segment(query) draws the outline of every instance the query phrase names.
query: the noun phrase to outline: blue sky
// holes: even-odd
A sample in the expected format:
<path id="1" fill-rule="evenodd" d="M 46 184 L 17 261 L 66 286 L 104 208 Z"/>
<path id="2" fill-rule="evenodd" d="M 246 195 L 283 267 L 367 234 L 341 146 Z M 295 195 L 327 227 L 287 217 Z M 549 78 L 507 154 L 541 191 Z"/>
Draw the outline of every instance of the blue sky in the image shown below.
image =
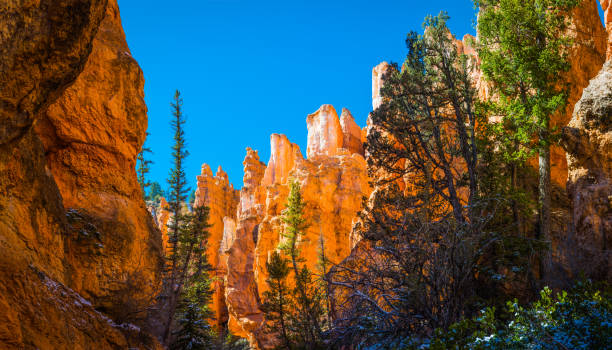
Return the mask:
<path id="1" fill-rule="evenodd" d="M 131 51 L 144 71 L 150 135 L 147 143 L 154 153 L 150 178 L 165 187 L 171 159 L 170 104 L 175 88 L 182 92 L 187 120 L 186 134 L 189 154 L 186 164 L 188 180 L 193 188 L 202 163 L 208 163 L 215 170 L 220 164 L 238 189 L 242 186 L 243 166 L 246 146 L 258 150 L 261 160 L 267 163 L 270 153 L 269 136 L 273 133 L 286 134 L 292 142 L 297 143 L 305 156 L 307 131 L 306 116 L 325 104 L 333 104 L 339 113 L 343 106 L 350 110 L 359 125 L 363 126 L 371 107 L 371 69 L 382 60 L 400 62 L 405 54 L 405 36 L 411 30 L 421 31 L 424 16 L 446 10 L 451 17 L 449 26 L 455 35 L 474 34 L 475 12 L 471 0 L 405 1 L 324 0 L 188 0 L 169 2 L 165 0 L 119 0 L 122 20 Z"/>

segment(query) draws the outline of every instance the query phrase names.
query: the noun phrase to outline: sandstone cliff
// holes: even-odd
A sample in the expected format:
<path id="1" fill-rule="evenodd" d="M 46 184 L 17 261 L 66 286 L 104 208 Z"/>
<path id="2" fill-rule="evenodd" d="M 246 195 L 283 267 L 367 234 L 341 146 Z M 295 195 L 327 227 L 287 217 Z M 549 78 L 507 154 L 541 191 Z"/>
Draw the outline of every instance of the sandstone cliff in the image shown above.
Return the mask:
<path id="1" fill-rule="evenodd" d="M 46 149 L 32 126 L 45 112 L 87 68 L 90 55 L 100 44 L 98 27 L 103 20 L 108 23 L 108 13 L 116 9 L 115 1 L 92 0 L 22 1 L 4 1 L 0 6 L 0 158 L 0 260 L 0 349 L 118 349 L 131 347 L 155 348 L 157 343 L 133 326 L 120 326 L 98 311 L 72 288 L 79 288 L 85 275 L 94 275 L 92 266 L 73 260 L 79 253 L 92 258 L 103 248 L 109 257 L 103 258 L 112 265 L 112 254 L 119 255 L 112 241 L 122 239 L 109 232 L 105 247 L 97 246 L 97 234 L 102 233 L 102 215 L 83 221 L 81 215 L 64 209 L 64 195 L 71 196 L 56 184 L 51 164 L 47 162 Z M 133 161 L 118 174 L 130 173 L 133 168 Z M 154 263 L 144 269 L 155 271 Z M 82 274 L 73 274 L 75 269 L 82 269 Z M 79 233 L 73 232 L 76 226 L 83 230 Z M 135 148 L 140 148 L 139 141 L 134 140 Z M 141 198 L 137 206 L 145 208 Z M 105 306 L 95 305 L 105 312 Z M 72 120 L 73 125 L 81 120 Z M 149 344 L 142 343 L 148 338 Z M 103 288 L 111 288 L 110 283 Z"/>
<path id="2" fill-rule="evenodd" d="M 197 176 L 197 188 L 195 193 L 196 197 L 193 206 L 195 207 L 204 205 L 210 207 L 209 218 L 209 224 L 212 225 L 208 230 L 210 235 L 208 240 L 207 257 L 214 270 L 213 277 L 218 278 L 213 284 L 214 293 L 212 304 L 212 308 L 218 325 L 226 322 L 228 318 L 223 281 L 226 267 L 226 263 L 220 259 L 221 249 L 224 232 L 224 217 L 232 217 L 235 215 L 239 198 L 239 194 L 229 182 L 227 174 L 219 167 L 214 177 L 209 165 L 203 164 L 202 166 L 201 175 Z"/>
<path id="3" fill-rule="evenodd" d="M 563 131 L 569 169 L 568 192 L 573 206 L 571 214 L 572 224 L 568 238 L 571 242 L 571 251 L 566 253 L 572 257 L 572 271 L 583 271 L 590 276 L 608 280 L 612 280 L 612 256 L 610 247 L 612 247 L 612 60 L 609 60 L 597 76 L 592 80 L 575 107 L 573 116 L 569 124 Z"/>
<path id="4" fill-rule="evenodd" d="M 160 247 L 159 234 L 146 208 L 134 170 L 137 155 L 146 137 L 147 119 L 144 97 L 144 79 L 142 71 L 130 54 L 122 27 L 116 0 L 111 0 L 106 9 L 106 15 L 94 40 L 92 51 L 82 72 L 73 84 L 38 118 L 35 130 L 43 142 L 49 170 L 58 186 L 65 207 L 78 215 L 79 219 L 95 226 L 95 235 L 83 236 L 80 225 L 72 225 L 66 247 L 70 279 L 68 285 L 93 303 L 96 308 L 103 309 L 115 318 L 130 319 L 145 317 L 144 310 L 156 293 L 160 278 Z M 130 301 L 117 302 L 126 293 L 130 295 Z M 126 315 L 140 311 L 140 315 Z M 126 291 L 126 285 L 130 285 L 131 291 Z"/>
<path id="5" fill-rule="evenodd" d="M 308 158 L 304 159 L 297 145 L 292 143 L 283 135 L 275 134 L 271 136 L 271 155 L 267 166 L 260 161 L 256 152 L 248 149 L 244 163 L 245 167 L 244 187 L 241 191 L 235 230 L 233 220 L 227 218 L 223 241 L 231 243 L 227 252 L 226 300 L 229 312 L 229 328 L 236 334 L 247 337 L 261 347 L 268 347 L 273 340 L 265 337 L 260 331 L 265 318 L 259 308 L 262 293 L 267 290 L 265 265 L 270 253 L 277 248 L 283 230 L 280 217 L 289 193 L 289 182 L 292 178 L 300 183 L 306 206 L 305 212 L 310 224 L 299 247 L 308 267 L 315 271 L 321 238 L 324 243 L 326 254 L 332 262 L 338 262 L 348 256 L 351 248 L 350 233 L 357 214 L 361 209 L 362 199 L 370 194 L 361 138 L 361 131 L 348 110 L 344 109 L 341 121 L 332 105 L 323 105 L 319 110 L 307 117 L 308 137 Z"/>
<path id="6" fill-rule="evenodd" d="M 604 21 L 608 37 L 607 40 L 607 60 L 612 59 L 612 1 L 608 0 L 599 0 L 600 3 L 604 12 Z"/>

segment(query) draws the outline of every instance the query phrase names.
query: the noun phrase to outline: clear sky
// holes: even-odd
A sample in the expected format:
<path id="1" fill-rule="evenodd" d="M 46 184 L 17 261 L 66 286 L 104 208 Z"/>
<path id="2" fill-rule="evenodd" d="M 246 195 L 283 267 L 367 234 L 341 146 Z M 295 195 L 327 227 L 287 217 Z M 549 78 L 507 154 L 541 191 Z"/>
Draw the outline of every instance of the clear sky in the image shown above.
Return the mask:
<path id="1" fill-rule="evenodd" d="M 422 22 L 426 15 L 447 11 L 451 18 L 448 24 L 452 32 L 460 38 L 467 33 L 474 34 L 475 11 L 471 0 L 388 0 L 177 0 L 119 0 L 122 20 L 131 52 L 144 71 L 150 135 L 147 144 L 154 151 L 151 180 L 159 182 L 165 188 L 171 157 L 172 132 L 169 124 L 171 99 L 176 88 L 182 92 L 187 120 L 186 135 L 189 155 L 186 165 L 188 179 L 193 189 L 202 164 L 207 162 L 215 172 L 220 164 L 229 175 L 230 181 L 238 188 L 242 187 L 243 162 L 246 146 L 258 150 L 261 160 L 267 163 L 270 153 L 269 135 L 273 133 L 286 134 L 292 142 L 297 143 L 305 156 L 307 135 L 306 116 L 315 111 L 323 104 L 333 104 L 339 114 L 343 106 L 350 110 L 359 125 L 363 126 L 371 108 L 371 69 L 383 60 L 401 62 L 406 52 L 404 40 L 410 30 L 422 31 Z"/>

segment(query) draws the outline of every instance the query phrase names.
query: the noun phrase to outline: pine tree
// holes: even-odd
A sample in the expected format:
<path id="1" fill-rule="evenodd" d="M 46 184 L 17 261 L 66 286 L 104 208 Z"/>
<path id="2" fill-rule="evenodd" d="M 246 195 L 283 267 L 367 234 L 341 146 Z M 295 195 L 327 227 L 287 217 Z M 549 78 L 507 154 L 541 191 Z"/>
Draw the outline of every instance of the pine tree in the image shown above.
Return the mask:
<path id="1" fill-rule="evenodd" d="M 513 163 L 513 170 L 535 152 L 539 155 L 539 235 L 544 240 L 551 241 L 551 217 L 550 146 L 555 137 L 550 125 L 550 117 L 565 107 L 567 100 L 567 91 L 562 82 L 561 73 L 570 69 L 567 55 L 572 41 L 565 33 L 569 23 L 568 15 L 573 8 L 579 4 L 581 0 L 475 0 L 475 4 L 480 7 L 478 26 L 480 44 L 478 52 L 482 63 L 481 67 L 485 77 L 491 83 L 498 100 L 495 104 L 496 113 L 504 118 L 498 126 L 500 142 L 507 156 Z M 546 280 L 550 267 L 550 253 L 542 259 L 542 275 Z M 513 171 L 513 187 L 516 187 L 516 171 Z"/>
<path id="2" fill-rule="evenodd" d="M 150 184 L 150 188 L 149 192 L 146 199 L 159 204 L 160 198 L 164 196 L 164 192 L 161 186 L 158 182 L 155 181 Z"/>
<path id="3" fill-rule="evenodd" d="M 146 153 L 152 153 L 151 149 L 143 145 L 143 146 L 137 157 L 137 169 L 136 167 L 137 177 L 138 181 L 141 187 L 142 193 L 145 200 L 147 199 L 147 188 L 152 184 L 147 180 L 147 176 L 150 170 L 150 165 L 154 162 L 146 158 Z M 147 138 L 150 134 L 147 132 L 146 134 Z"/>
<path id="4" fill-rule="evenodd" d="M 296 321 L 305 321 L 297 327 L 302 329 L 296 333 L 304 338 L 303 341 L 313 349 L 322 338 L 322 330 L 320 322 L 321 317 L 320 308 L 318 304 L 317 294 L 312 287 L 311 273 L 304 265 L 301 269 L 298 264 L 304 261 L 300 256 L 299 242 L 304 239 L 305 230 L 308 226 L 304 214 L 305 203 L 302 197 L 299 182 L 293 181 L 290 186 L 290 193 L 287 200 L 287 206 L 282 215 L 282 220 L 284 224 L 284 229 L 282 233 L 284 241 L 279 247 L 290 259 L 295 281 L 295 287 L 293 291 L 295 296 L 296 306 L 299 311 Z"/>
<path id="5" fill-rule="evenodd" d="M 333 264 L 328 258 L 326 253 L 324 237 L 323 237 L 322 232 L 319 237 L 318 268 L 320 273 L 320 277 L 318 280 L 319 284 L 319 288 L 322 292 L 325 309 L 326 320 L 327 326 L 332 327 L 334 305 L 334 301 L 331 289 L 331 285 L 328 274 L 330 268 Z"/>
<path id="6" fill-rule="evenodd" d="M 193 213 L 184 214 L 185 223 L 181 228 L 177 246 L 177 254 L 176 278 L 174 292 L 176 296 L 176 302 L 173 306 L 177 325 L 171 325 L 175 335 L 172 347 L 178 349 L 207 349 L 211 343 L 212 331 L 208 322 L 213 316 L 212 311 L 208 308 L 212 298 L 211 279 L 210 272 L 212 268 L 207 260 L 206 250 L 209 234 L 208 230 L 209 208 L 204 206 L 194 208 Z"/>
<path id="7" fill-rule="evenodd" d="M 172 113 L 171 126 L 174 132 L 173 159 L 173 167 L 170 172 L 168 182 L 170 189 L 168 201 L 169 208 L 172 218 L 168 226 L 168 231 L 170 250 L 168 258 L 169 262 L 169 268 L 165 282 L 165 293 L 168 300 L 168 314 L 165 327 L 164 336 L 164 342 L 168 345 L 171 334 L 171 329 L 180 293 L 177 289 L 177 279 L 180 277 L 179 264 L 181 256 L 178 252 L 180 235 L 185 222 L 182 210 L 182 206 L 187 197 L 188 190 L 183 161 L 189 154 L 186 149 L 184 129 L 185 120 L 182 109 L 183 102 L 180 96 L 180 91 L 176 90 L 173 103 L 171 103 Z"/>
<path id="8" fill-rule="evenodd" d="M 287 261 L 275 250 L 266 264 L 266 269 L 269 277 L 265 280 L 270 290 L 263 292 L 263 298 L 262 309 L 266 316 L 267 331 L 272 334 L 280 335 L 281 343 L 287 348 L 291 348 L 292 341 L 289 336 L 287 321 L 292 307 L 288 288 L 286 284 L 290 268 Z"/>

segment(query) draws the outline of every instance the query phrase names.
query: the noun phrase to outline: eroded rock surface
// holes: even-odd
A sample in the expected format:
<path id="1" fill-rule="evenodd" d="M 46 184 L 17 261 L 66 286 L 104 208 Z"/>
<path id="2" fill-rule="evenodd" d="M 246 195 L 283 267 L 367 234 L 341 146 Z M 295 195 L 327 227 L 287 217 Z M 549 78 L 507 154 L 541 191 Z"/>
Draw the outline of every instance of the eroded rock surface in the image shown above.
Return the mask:
<path id="1" fill-rule="evenodd" d="M 0 300 L 0 349 L 90 349 L 159 348 L 156 341 L 132 325 L 121 326 L 100 312 L 81 295 L 72 289 L 78 276 L 73 274 L 75 250 L 89 250 L 88 257 L 96 254 L 97 227 L 91 222 L 75 222 L 76 212 L 65 210 L 63 194 L 57 185 L 45 154 L 47 150 L 31 126 L 64 93 L 86 67 L 101 22 L 107 13 L 107 2 L 103 0 L 55 0 L 29 1 L 9 0 L 0 4 Z M 76 244 L 73 228 L 78 226 L 85 230 L 77 235 L 93 234 L 85 244 Z M 133 169 L 133 164 L 121 171 L 128 172 Z"/>
<path id="2" fill-rule="evenodd" d="M 611 252 L 612 242 L 612 60 L 606 63 L 604 67 L 584 91 L 582 97 L 575 106 L 574 114 L 569 124 L 563 131 L 569 169 L 568 192 L 573 205 L 572 212 L 573 229 L 568 238 L 572 240 L 572 251 L 568 253 L 573 256 L 573 264 L 572 268 L 575 272 L 584 271 L 591 275 L 608 280 L 612 279 L 612 256 Z"/>
<path id="3" fill-rule="evenodd" d="M 308 138 L 307 147 L 307 156 L 309 159 L 317 156 L 332 156 L 337 154 L 339 148 L 342 148 L 343 142 L 343 133 L 337 113 L 333 106 L 326 104 L 320 107 L 317 111 L 307 117 Z"/>
<path id="4" fill-rule="evenodd" d="M 92 51 L 82 72 L 76 80 L 38 119 L 35 130 L 43 142 L 49 170 L 58 186 L 65 207 L 75 211 L 87 222 L 92 224 L 95 235 L 84 237 L 80 231 L 71 229 L 67 244 L 70 278 L 67 284 L 93 303 L 95 307 L 103 309 L 113 317 L 124 318 L 127 306 L 117 302 L 123 293 L 131 294 L 132 302 L 139 299 L 143 307 L 151 302 L 159 286 L 162 259 L 160 235 L 144 203 L 135 172 L 136 157 L 146 137 L 147 119 L 144 97 L 144 78 L 141 69 L 131 55 L 125 39 L 116 0 L 110 0 L 106 9 L 106 14 L 94 39 Z M 135 303 L 131 308 L 145 309 Z M 124 290 L 130 284 L 131 291 Z"/>
<path id="5" fill-rule="evenodd" d="M 604 12 L 604 21 L 608 37 L 607 40 L 607 60 L 612 59 L 612 1 L 608 0 L 599 0 L 600 3 Z"/>
<path id="6" fill-rule="evenodd" d="M 211 308 L 213 310 L 216 321 L 219 325 L 227 321 L 228 317 L 225 302 L 225 296 L 223 280 L 227 266 L 220 261 L 220 250 L 224 236 L 224 217 L 234 217 L 236 212 L 239 199 L 239 192 L 233 188 L 229 181 L 227 174 L 219 167 L 214 177 L 209 165 L 203 164 L 202 166 L 201 175 L 197 176 L 197 186 L 193 207 L 204 206 L 210 207 L 209 218 L 209 223 L 211 226 L 208 230 L 210 235 L 208 240 L 207 249 L 207 253 L 208 261 L 214 269 L 213 275 L 216 279 L 213 284 L 214 293 Z"/>
<path id="7" fill-rule="evenodd" d="M 332 105 L 323 105 L 318 111 L 308 116 L 308 159 L 303 159 L 298 146 L 292 143 L 284 135 L 272 134 L 271 139 L 271 155 L 267 166 L 260 161 L 256 151 L 248 149 L 244 163 L 245 167 L 244 187 L 241 191 L 235 230 L 232 220 L 227 220 L 224 241 L 233 241 L 227 252 L 226 301 L 229 309 L 229 327 L 233 333 L 247 337 L 255 344 L 263 348 L 273 345 L 275 340 L 262 333 L 264 316 L 260 309 L 262 293 L 267 289 L 265 264 L 271 252 L 277 248 L 282 233 L 281 214 L 286 204 L 290 181 L 295 180 L 301 184 L 303 197 L 306 203 L 305 216 L 311 224 L 300 244 L 302 255 L 309 269 L 316 270 L 321 238 L 324 243 L 326 254 L 332 262 L 338 262 L 348 256 L 352 246 L 350 238 L 351 229 L 357 214 L 361 209 L 363 197 L 370 195 L 365 161 L 362 155 L 361 131 L 348 111 L 344 110 L 342 123 Z"/>

